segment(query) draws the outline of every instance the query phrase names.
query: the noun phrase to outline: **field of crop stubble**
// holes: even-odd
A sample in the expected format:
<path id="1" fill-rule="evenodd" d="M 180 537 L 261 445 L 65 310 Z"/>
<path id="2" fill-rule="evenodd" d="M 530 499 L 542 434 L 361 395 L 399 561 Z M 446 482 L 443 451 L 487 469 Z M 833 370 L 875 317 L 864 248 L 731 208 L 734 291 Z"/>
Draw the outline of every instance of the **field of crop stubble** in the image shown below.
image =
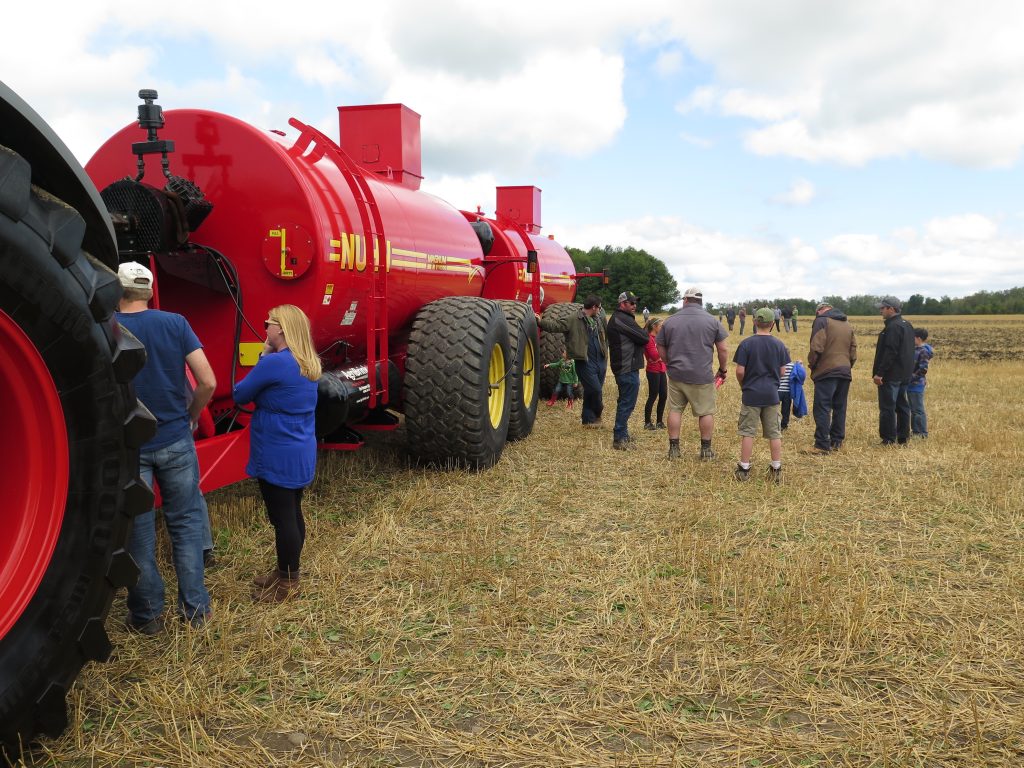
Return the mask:
<path id="1" fill-rule="evenodd" d="M 221 564 L 208 575 L 217 616 L 198 633 L 176 626 L 159 640 L 129 635 L 121 628 L 123 596 L 107 622 L 117 647 L 111 664 L 90 666 L 70 695 L 73 724 L 64 738 L 46 743 L 26 764 L 77 766 L 1013 766 L 1024 760 L 1024 533 L 1021 420 L 1024 317 L 909 318 L 929 328 L 936 351 L 927 397 L 931 437 L 903 449 L 880 448 L 870 363 L 880 318 L 854 318 L 862 351 L 851 396 L 847 448 L 823 460 L 798 453 L 812 443 L 810 418 L 794 423 L 784 444 L 785 483 L 777 488 L 763 479 L 768 446 L 755 444 L 755 480 L 733 482 L 739 389 L 733 378 L 720 390 L 714 463 L 698 464 L 695 421 L 684 418 L 684 460 L 667 463 L 665 433 L 642 431 L 642 392 L 632 426 L 642 450 L 612 452 L 609 430 L 581 430 L 576 412 L 542 406 L 534 436 L 508 448 L 498 466 L 485 473 L 412 469 L 404 455 L 402 434 L 372 435 L 366 451 L 324 456 L 307 499 L 308 529 L 303 599 L 273 608 L 249 602 L 249 579 L 271 564 L 272 538 L 253 482 L 210 495 Z M 782 336 L 796 358 L 805 357 L 810 323 L 804 318 L 800 333 Z M 605 400 L 614 404 L 615 384 L 608 377 Z"/>

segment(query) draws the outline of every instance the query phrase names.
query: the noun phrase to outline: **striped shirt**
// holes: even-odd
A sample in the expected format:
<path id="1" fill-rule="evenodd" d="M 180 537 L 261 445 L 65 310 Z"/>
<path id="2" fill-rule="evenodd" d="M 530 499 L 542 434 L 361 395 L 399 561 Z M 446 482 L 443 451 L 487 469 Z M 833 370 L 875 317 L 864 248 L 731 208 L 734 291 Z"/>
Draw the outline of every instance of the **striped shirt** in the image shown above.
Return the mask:
<path id="1" fill-rule="evenodd" d="M 795 362 L 791 361 L 784 366 L 782 370 L 782 374 L 778 391 L 780 395 L 784 394 L 788 395 L 790 391 L 790 375 Z"/>

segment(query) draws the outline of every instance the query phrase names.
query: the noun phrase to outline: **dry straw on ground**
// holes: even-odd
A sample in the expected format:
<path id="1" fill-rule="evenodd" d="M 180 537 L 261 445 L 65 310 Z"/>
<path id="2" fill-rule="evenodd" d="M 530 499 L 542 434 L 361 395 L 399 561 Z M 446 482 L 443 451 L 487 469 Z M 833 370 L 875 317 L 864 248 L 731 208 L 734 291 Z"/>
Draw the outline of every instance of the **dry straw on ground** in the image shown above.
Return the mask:
<path id="1" fill-rule="evenodd" d="M 642 449 L 627 454 L 610 450 L 610 430 L 581 430 L 576 412 L 542 406 L 534 436 L 507 449 L 497 468 L 484 473 L 410 468 L 400 434 L 374 435 L 361 453 L 324 455 L 308 499 L 307 579 L 303 599 L 274 608 L 249 602 L 249 578 L 271 564 L 272 537 L 252 482 L 211 495 L 210 506 L 219 541 L 219 566 L 208 575 L 217 614 L 199 633 L 175 625 L 164 639 L 130 636 L 120 628 L 124 598 L 117 599 L 108 625 L 118 649 L 111 664 L 90 666 L 71 694 L 73 724 L 65 738 L 46 742 L 31 765 L 127 766 L 1016 766 L 1024 759 L 1024 635 L 1022 628 L 1022 518 L 1021 346 L 1024 318 L 926 318 L 937 351 L 927 397 L 932 437 L 903 449 L 879 448 L 870 361 L 879 318 L 857 318 L 862 352 L 852 393 L 847 448 L 827 460 L 798 453 L 811 445 L 812 422 L 803 418 L 786 433 L 784 485 L 777 488 L 763 478 L 768 449 L 762 440 L 755 447 L 756 480 L 733 482 L 739 390 L 733 379 L 720 391 L 714 463 L 698 464 L 695 422 L 684 419 L 684 460 L 665 462 L 665 432 L 643 432 L 640 405 L 631 425 Z M 797 358 L 806 356 L 808 321 L 796 335 L 781 335 Z M 615 384 L 609 377 L 605 401 L 614 404 Z"/>

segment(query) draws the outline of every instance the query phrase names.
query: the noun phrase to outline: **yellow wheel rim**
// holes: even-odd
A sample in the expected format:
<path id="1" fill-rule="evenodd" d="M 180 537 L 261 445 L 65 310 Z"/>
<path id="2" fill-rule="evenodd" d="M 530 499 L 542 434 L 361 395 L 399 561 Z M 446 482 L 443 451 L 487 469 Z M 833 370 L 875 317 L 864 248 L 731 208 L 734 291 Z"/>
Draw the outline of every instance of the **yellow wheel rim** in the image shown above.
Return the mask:
<path id="1" fill-rule="evenodd" d="M 500 426 L 506 400 L 506 371 L 505 358 L 500 345 L 495 343 L 490 356 L 489 369 L 488 409 L 492 428 L 496 429 Z"/>
<path id="2" fill-rule="evenodd" d="M 532 339 L 528 339 L 523 350 L 523 366 L 522 397 L 524 405 L 528 410 L 533 400 L 534 390 L 536 385 L 534 345 Z"/>

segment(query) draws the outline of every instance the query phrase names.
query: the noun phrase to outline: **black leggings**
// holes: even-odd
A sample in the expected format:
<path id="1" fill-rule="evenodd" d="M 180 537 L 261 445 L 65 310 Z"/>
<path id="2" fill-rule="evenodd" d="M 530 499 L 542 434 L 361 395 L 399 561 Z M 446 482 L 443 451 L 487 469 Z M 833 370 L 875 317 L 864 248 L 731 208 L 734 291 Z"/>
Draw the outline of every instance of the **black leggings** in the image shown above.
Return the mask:
<path id="1" fill-rule="evenodd" d="M 658 402 L 657 409 L 657 422 L 662 423 L 664 418 L 664 414 L 667 397 L 667 373 L 663 372 L 654 373 L 646 372 L 649 392 L 645 407 L 645 422 L 649 423 L 652 422 L 652 411 L 655 400 Z"/>
<path id="2" fill-rule="evenodd" d="M 262 479 L 257 479 L 267 510 L 267 515 L 275 530 L 275 541 L 278 567 L 283 573 L 299 574 L 299 561 L 305 538 L 305 525 L 301 507 L 303 488 L 290 489 L 275 485 Z"/>

